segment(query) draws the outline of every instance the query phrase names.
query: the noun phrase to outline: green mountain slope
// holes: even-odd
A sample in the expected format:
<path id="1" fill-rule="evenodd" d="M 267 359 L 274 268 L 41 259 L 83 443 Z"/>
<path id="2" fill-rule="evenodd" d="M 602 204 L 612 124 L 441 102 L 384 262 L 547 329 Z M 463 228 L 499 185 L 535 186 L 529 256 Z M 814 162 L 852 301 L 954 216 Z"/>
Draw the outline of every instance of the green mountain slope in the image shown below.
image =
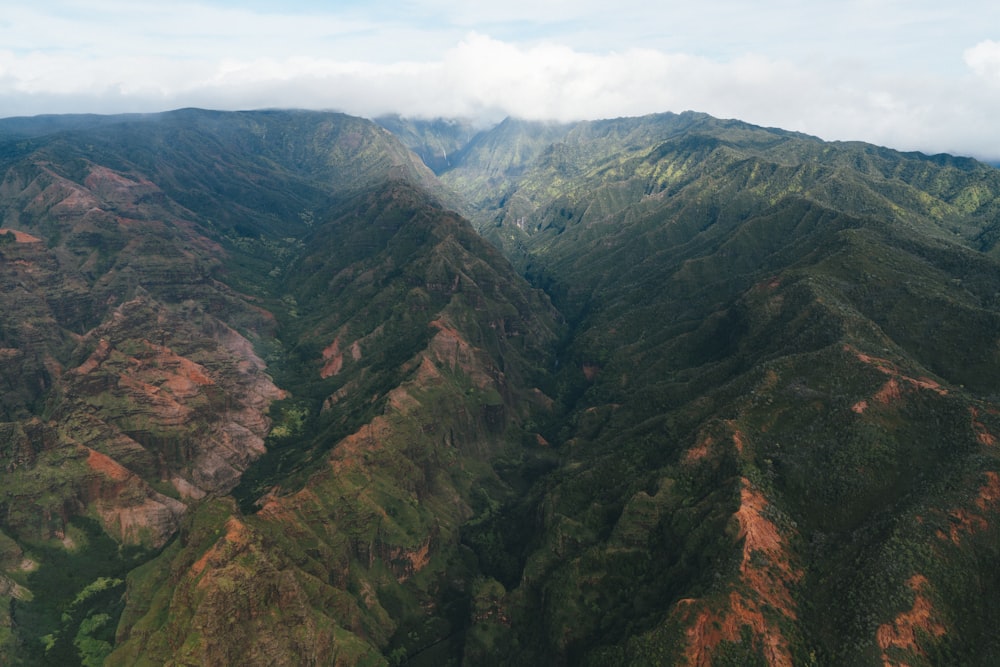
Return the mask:
<path id="1" fill-rule="evenodd" d="M 998 171 L 972 161 L 904 155 L 859 144 L 835 145 L 792 134 L 686 114 L 579 124 L 533 145 L 530 158 L 498 174 L 479 158 L 444 175 L 446 182 L 475 198 L 479 227 L 547 290 L 572 323 L 559 377 L 567 417 L 550 436 L 564 456 L 560 467 L 508 512 L 536 518 L 532 539 L 513 545 L 526 569 L 504 600 L 513 622 L 503 645 L 531 646 L 530 661 L 602 664 L 809 664 L 893 664 L 923 660 L 992 662 L 999 648 L 985 629 L 998 612 L 990 597 L 970 593 L 991 575 L 995 538 L 996 433 L 1000 267 L 992 256 Z M 501 662 L 524 660 L 526 655 L 511 652 Z M 503 184 L 491 197 L 485 183 Z"/>
<path id="2" fill-rule="evenodd" d="M 274 112 L 226 114 L 188 110 L 22 140 L 8 153 L 3 184 L 5 243 L 4 373 L 5 485 L 5 600 L 4 661 L 27 664 L 88 664 L 111 653 L 111 660 L 170 661 L 191 648 L 202 665 L 247 648 L 226 624 L 203 628 L 200 614 L 228 623 L 232 572 L 246 564 L 226 543 L 226 526 L 244 526 L 261 507 L 258 496 L 292 500 L 320 485 L 336 460 L 360 466 L 354 480 L 339 480 L 319 494 L 357 527 L 346 543 L 338 527 L 330 545 L 339 555 L 316 590 L 314 568 L 300 558 L 299 525 L 259 523 L 279 535 L 261 555 L 293 567 L 272 582 L 251 567 L 258 589 L 245 603 L 273 614 L 269 587 L 301 576 L 314 634 L 289 645 L 279 621 L 243 619 L 262 638 L 245 657 L 252 663 L 272 654 L 293 665 L 302 646 L 326 645 L 318 655 L 379 655 L 380 650 L 417 651 L 425 640 L 446 650 L 456 611 L 449 606 L 426 630 L 408 601 L 467 600 L 472 582 L 440 584 L 442 564 L 458 558 L 458 523 L 472 513 L 474 479 L 502 494 L 509 485 L 492 472 L 490 461 L 501 453 L 521 461 L 522 424 L 547 401 L 529 382 L 556 334 L 555 312 L 462 220 L 442 209 L 425 190 L 437 187 L 427 169 L 386 132 L 369 122 L 340 115 Z M 352 605 L 342 570 L 355 562 L 374 572 L 352 578 L 365 592 L 384 587 L 394 614 L 377 607 L 354 624 L 327 607 L 331 595 Z M 147 611 L 173 592 L 176 582 L 159 579 L 176 562 L 198 567 L 205 607 L 183 600 L 164 617 Z M 375 431 L 386 440 L 385 456 L 358 463 L 350 450 L 360 433 Z M 112 559 L 105 534 L 135 549 Z M 166 545 L 162 555 L 130 576 L 125 599 L 125 573 Z M 70 582 L 60 579 L 66 560 L 83 564 Z M 341 495 L 360 488 L 375 495 L 340 504 Z M 224 552 L 206 565 L 198 559 L 214 544 Z M 162 637 L 190 636 L 184 652 Z M 219 499 L 233 490 L 244 509 Z M 434 562 L 418 584 L 402 584 Z M 393 527 L 376 519 L 400 512 Z"/>
<path id="3" fill-rule="evenodd" d="M 998 658 L 997 515 L 1000 507 L 1000 267 L 997 251 L 999 171 L 975 161 L 840 143 L 688 113 L 570 124 L 508 121 L 480 133 L 461 123 L 381 119 L 379 124 L 338 114 L 286 111 L 223 113 L 190 109 L 150 116 L 41 118 L 0 121 L 0 384 L 0 455 L 5 493 L 0 500 L 0 659 L 9 664 L 404 664 L 591 665 L 994 664 Z"/>
<path id="4" fill-rule="evenodd" d="M 296 265 L 283 281 L 296 311 L 286 311 L 275 364 L 293 391 L 268 442 L 270 450 L 235 492 L 245 506 L 217 505 L 201 510 L 226 523 L 223 535 L 198 532 L 199 514 L 181 533 L 185 548 L 171 550 L 132 579 L 132 586 L 156 590 L 152 602 L 139 596 L 128 608 L 118 634 L 123 646 L 110 656 L 110 664 L 177 659 L 200 663 L 256 663 L 275 659 L 281 664 L 377 661 L 381 652 L 405 657 L 428 651 L 439 660 L 459 654 L 468 600 L 475 592 L 478 572 L 460 543 L 460 525 L 493 496 L 509 493 L 509 485 L 489 465 L 498 455 L 518 463 L 533 454 L 521 448 L 532 436 L 522 425 L 546 404 L 525 373 L 540 363 L 554 334 L 551 310 L 539 295 L 517 281 L 498 254 L 486 247 L 465 222 L 427 203 L 424 195 L 398 182 L 346 202 L 343 210 L 317 225 Z M 234 628 L 256 640 L 249 645 L 227 641 Z M 168 639 L 177 635 L 189 637 L 178 649 Z"/>
<path id="5" fill-rule="evenodd" d="M 517 138 L 503 125 L 477 138 L 469 150 L 473 157 L 444 174 L 444 181 L 465 195 L 477 210 L 475 219 L 482 232 L 510 251 L 522 245 L 540 249 L 564 229 L 580 234 L 612 217 L 658 210 L 677 216 L 683 211 L 685 222 L 707 226 L 721 215 L 748 215 L 789 195 L 799 195 L 848 214 L 876 216 L 916 227 L 918 232 L 947 237 L 953 236 L 989 253 L 995 246 L 997 170 L 969 159 L 899 153 L 864 144 L 828 143 L 802 135 L 726 121 L 691 112 L 556 126 L 517 122 Z M 476 146 L 489 146 L 495 141 L 507 147 L 493 163 L 474 152 Z"/>

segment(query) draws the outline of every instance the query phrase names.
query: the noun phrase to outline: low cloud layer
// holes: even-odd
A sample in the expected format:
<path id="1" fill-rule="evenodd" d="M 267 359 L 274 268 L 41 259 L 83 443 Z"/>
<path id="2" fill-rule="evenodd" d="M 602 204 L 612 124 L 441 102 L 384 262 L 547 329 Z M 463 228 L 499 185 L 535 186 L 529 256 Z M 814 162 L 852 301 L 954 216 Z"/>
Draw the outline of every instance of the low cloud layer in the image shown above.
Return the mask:
<path id="1" fill-rule="evenodd" d="M 514 15 L 458 10 L 443 0 L 424 0 L 425 14 L 452 11 L 457 20 L 424 25 L 420 21 L 374 22 L 361 15 L 267 15 L 241 10 L 192 5 L 178 11 L 120 5 L 108 0 L 81 16 L 29 10 L 14 10 L 0 32 L 0 116 L 74 112 L 156 111 L 185 106 L 220 108 L 298 107 L 332 109 L 369 116 L 392 112 L 416 116 L 468 116 L 498 119 L 506 114 L 535 119 L 575 120 L 692 109 L 841 140 L 859 139 L 907 150 L 956 153 L 1000 159 L 1000 126 L 993 120 L 1000 105 L 1000 43 L 986 39 L 954 48 L 954 66 L 907 69 L 874 58 L 872 51 L 810 52 L 800 39 L 785 50 L 728 44 L 724 29 L 716 46 L 698 51 L 663 48 L 646 31 L 634 40 L 619 39 L 620 48 L 585 49 L 578 44 L 593 42 L 590 23 L 568 22 L 548 38 L 536 24 L 533 39 L 514 40 L 518 3 L 507 9 Z M 131 19 L 117 29 L 98 20 L 119 10 Z M 24 31 L 45 29 L 50 38 L 32 41 Z M 559 18 L 558 7 L 549 6 L 550 22 Z M 693 21 L 690 9 L 676 21 Z"/>

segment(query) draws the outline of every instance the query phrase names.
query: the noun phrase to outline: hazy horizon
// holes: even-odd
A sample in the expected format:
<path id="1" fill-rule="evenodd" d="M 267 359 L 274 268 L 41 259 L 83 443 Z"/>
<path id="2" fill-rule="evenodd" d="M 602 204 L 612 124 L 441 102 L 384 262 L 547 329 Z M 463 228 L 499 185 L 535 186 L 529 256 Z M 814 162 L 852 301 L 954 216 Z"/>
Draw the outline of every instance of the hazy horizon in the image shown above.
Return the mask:
<path id="1" fill-rule="evenodd" d="M 0 117 L 47 114 L 157 112 L 186 107 L 227 110 L 269 108 L 329 109 L 369 117 L 395 113 L 412 118 L 461 117 L 493 122 L 507 116 L 536 120 L 570 121 L 691 110 L 814 135 L 827 140 L 862 140 L 899 149 L 1000 159 L 1000 127 L 993 121 L 1000 104 L 1000 26 L 1000 8 L 971 2 L 942 6 L 933 3 L 866 0 L 802 4 L 772 0 L 751 7 L 726 0 L 648 6 L 644 3 L 553 2 L 459 3 L 449 0 L 327 4 L 305 0 L 278 3 L 205 0 L 165 6 L 144 2 L 42 0 L 6 10 L 0 35 Z"/>

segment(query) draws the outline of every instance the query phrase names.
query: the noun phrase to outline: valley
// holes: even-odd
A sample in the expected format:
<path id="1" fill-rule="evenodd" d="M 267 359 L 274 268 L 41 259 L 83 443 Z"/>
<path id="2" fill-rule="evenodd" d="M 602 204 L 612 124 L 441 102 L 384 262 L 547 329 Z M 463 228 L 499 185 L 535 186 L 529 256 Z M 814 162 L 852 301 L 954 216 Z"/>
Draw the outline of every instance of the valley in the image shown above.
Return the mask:
<path id="1" fill-rule="evenodd" d="M 509 120 L 483 130 L 458 121 L 376 120 L 309 111 L 217 112 L 188 109 L 161 114 L 0 120 L 0 464 L 0 663 L 19 665 L 459 665 L 653 665 L 994 664 L 1000 657 L 997 563 L 1000 502 L 1000 170 L 968 158 L 898 152 L 861 143 L 833 142 L 691 112 L 562 124 Z"/>

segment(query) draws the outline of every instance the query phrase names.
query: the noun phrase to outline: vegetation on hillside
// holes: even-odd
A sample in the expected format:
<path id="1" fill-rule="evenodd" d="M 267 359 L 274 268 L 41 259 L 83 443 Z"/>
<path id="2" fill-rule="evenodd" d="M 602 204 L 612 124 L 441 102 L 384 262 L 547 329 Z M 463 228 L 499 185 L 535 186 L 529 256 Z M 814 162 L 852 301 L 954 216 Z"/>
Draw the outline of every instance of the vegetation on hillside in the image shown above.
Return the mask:
<path id="1" fill-rule="evenodd" d="M 998 660 L 997 515 L 1000 510 L 1000 266 L 997 253 L 1000 171 L 973 161 L 840 143 L 688 113 L 572 124 L 508 121 L 480 133 L 461 123 L 381 119 L 381 125 L 339 114 L 277 111 L 228 113 L 189 110 L 149 116 L 48 118 L 0 125 L 0 265 L 0 459 L 6 493 L 0 500 L 0 661 L 16 664 L 715 664 L 992 664 Z"/>

